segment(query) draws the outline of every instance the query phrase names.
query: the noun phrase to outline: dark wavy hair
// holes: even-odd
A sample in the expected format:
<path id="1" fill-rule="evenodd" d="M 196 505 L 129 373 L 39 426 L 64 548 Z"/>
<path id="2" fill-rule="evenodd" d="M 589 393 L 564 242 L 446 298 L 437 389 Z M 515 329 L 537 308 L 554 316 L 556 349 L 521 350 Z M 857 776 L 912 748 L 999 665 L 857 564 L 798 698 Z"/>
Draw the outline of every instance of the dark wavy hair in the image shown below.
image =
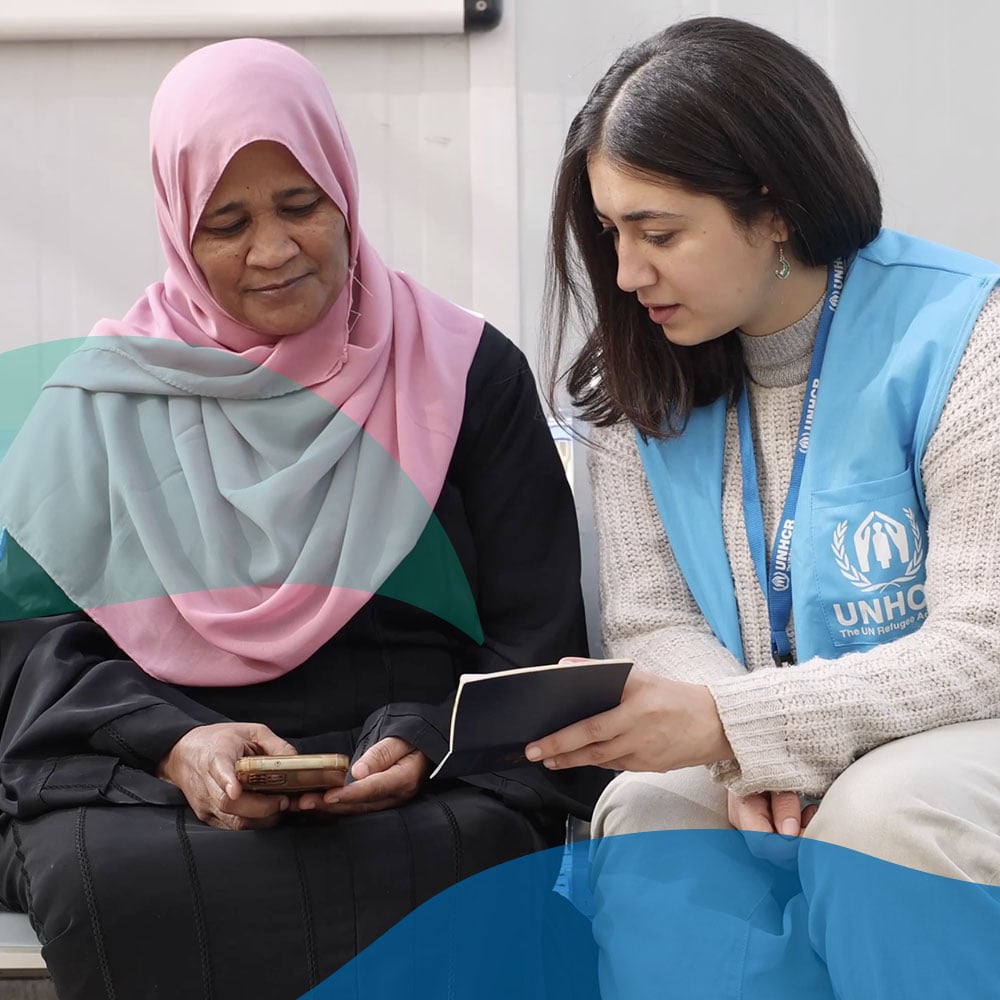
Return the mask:
<path id="1" fill-rule="evenodd" d="M 661 180 L 722 199 L 737 223 L 747 229 L 764 217 L 780 217 L 790 227 L 789 252 L 806 265 L 821 265 L 851 254 L 874 239 L 881 225 L 881 198 L 873 171 L 855 136 L 834 85 L 817 63 L 793 45 L 767 30 L 732 18 L 706 17 L 683 21 L 625 50 L 594 88 L 569 129 L 554 191 L 547 276 L 545 336 L 549 403 L 554 406 L 559 382 L 565 377 L 568 391 L 585 419 L 602 427 L 626 418 L 645 436 L 663 437 L 680 432 L 693 408 L 725 396 L 734 401 L 742 386 L 743 360 L 738 337 L 733 332 L 690 348 L 671 344 L 634 296 L 618 289 L 616 252 L 611 241 L 601 237 L 587 174 L 588 158 L 598 153 L 643 179 Z M 560 369 L 573 314 L 579 317 L 590 334 L 565 373 Z"/>

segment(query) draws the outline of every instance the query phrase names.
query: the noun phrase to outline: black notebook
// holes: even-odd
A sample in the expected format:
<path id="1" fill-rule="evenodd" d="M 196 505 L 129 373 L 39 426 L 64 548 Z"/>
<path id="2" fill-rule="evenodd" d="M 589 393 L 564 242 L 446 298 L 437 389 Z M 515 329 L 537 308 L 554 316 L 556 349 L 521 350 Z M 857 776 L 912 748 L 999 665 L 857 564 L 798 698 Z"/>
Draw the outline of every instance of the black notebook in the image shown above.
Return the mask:
<path id="1" fill-rule="evenodd" d="M 523 752 L 526 744 L 583 719 L 618 706 L 632 662 L 628 660 L 589 660 L 582 663 L 555 664 L 481 674 L 462 674 L 456 695 L 451 719 L 449 751 L 430 777 L 457 777 L 507 770 L 527 763 Z"/>

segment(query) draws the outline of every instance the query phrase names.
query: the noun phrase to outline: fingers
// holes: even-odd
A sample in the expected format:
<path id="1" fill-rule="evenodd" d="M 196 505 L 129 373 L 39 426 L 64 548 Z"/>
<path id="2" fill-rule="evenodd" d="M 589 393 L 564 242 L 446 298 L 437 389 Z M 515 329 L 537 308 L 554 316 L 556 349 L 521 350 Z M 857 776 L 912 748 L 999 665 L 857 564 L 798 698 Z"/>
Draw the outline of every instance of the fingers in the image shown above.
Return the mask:
<path id="1" fill-rule="evenodd" d="M 302 811 L 311 811 L 319 815 L 344 816 L 356 815 L 400 807 L 410 801 L 410 797 L 400 796 L 390 797 L 348 803 L 334 802 L 330 803 L 323 801 L 312 809 Z"/>
<path id="2" fill-rule="evenodd" d="M 797 836 L 801 830 L 801 805 L 798 793 L 788 791 L 770 792 L 771 810 L 775 831 L 787 836 Z"/>
<path id="3" fill-rule="evenodd" d="M 270 728 L 261 724 L 249 724 L 247 733 L 248 739 L 255 743 L 259 748 L 259 752 L 263 755 L 272 756 L 279 756 L 294 755 L 298 753 L 294 746 L 275 734 Z"/>
<path id="4" fill-rule="evenodd" d="M 619 735 L 620 708 L 615 708 L 575 723 L 528 745 L 525 750 L 526 759 L 533 761 L 541 761 L 548 767 L 578 766 L 570 762 L 587 763 L 597 763 L 597 759 L 582 759 L 576 752 L 584 748 L 593 749 L 591 745 L 609 742 Z M 595 754 L 605 761 L 621 756 L 623 752 L 620 747 L 610 756 L 604 750 Z"/>
<path id="5" fill-rule="evenodd" d="M 289 806 L 289 797 L 251 793 L 243 789 L 235 775 L 235 761 L 240 756 L 262 752 L 278 755 L 295 754 L 295 748 L 272 732 L 267 726 L 253 723 L 220 723 L 193 728 L 178 741 L 161 764 L 158 773 L 180 787 L 192 809 L 201 821 L 229 829 L 257 828 L 262 824 L 272 826 Z"/>
<path id="6" fill-rule="evenodd" d="M 257 828 L 262 823 L 271 826 L 279 820 L 283 812 L 289 808 L 288 796 L 270 795 L 244 792 L 237 802 L 231 799 L 213 783 L 191 781 L 185 794 L 192 810 L 201 822 L 229 829 Z"/>
<path id="7" fill-rule="evenodd" d="M 776 832 L 772 820 L 770 801 L 766 793 L 755 794 L 741 797 L 729 792 L 728 801 L 729 822 L 738 830 L 768 833 Z"/>
<path id="8" fill-rule="evenodd" d="M 280 818 L 281 813 L 289 809 L 289 798 L 285 796 L 244 792 L 236 801 L 227 797 L 219 800 L 216 808 L 217 814 L 227 814 L 247 819 Z"/>
<path id="9" fill-rule="evenodd" d="M 255 724 L 237 724 L 225 728 L 219 727 L 214 739 L 204 745 L 201 761 L 198 766 L 206 772 L 206 778 L 233 804 L 246 794 L 236 774 L 235 767 L 236 760 L 241 756 L 262 754 L 283 756 L 296 753 L 295 748 L 276 735 L 266 726 Z"/>
<path id="10" fill-rule="evenodd" d="M 353 804 L 365 801 L 372 801 L 401 796 L 410 797 L 417 791 L 425 771 L 422 761 L 427 759 L 418 751 L 412 750 L 385 770 L 375 772 L 339 789 L 331 789 L 323 795 L 324 802 Z"/>
<path id="11" fill-rule="evenodd" d="M 235 760 L 228 755 L 216 754 L 208 758 L 206 780 L 212 784 L 219 793 L 234 802 L 242 797 L 243 789 L 236 775 L 234 766 Z"/>
<path id="12" fill-rule="evenodd" d="M 799 836 L 819 808 L 814 803 L 802 810 L 800 797 L 797 792 L 784 791 L 758 794 L 742 797 L 729 793 L 728 808 L 730 821 L 737 829 L 761 832 L 776 832 L 786 836 Z"/>
<path id="13" fill-rule="evenodd" d="M 723 731 L 713 696 L 707 687 L 679 682 L 633 670 L 626 681 L 620 705 L 582 720 L 528 744 L 525 749 L 527 760 L 541 761 L 546 767 L 557 768 L 593 765 L 612 767 L 612 761 L 630 760 L 629 769 L 660 772 L 728 758 L 732 753 Z"/>
<path id="14" fill-rule="evenodd" d="M 281 817 L 280 813 L 276 815 L 259 819 L 250 819 L 238 816 L 223 814 L 219 815 L 209 814 L 202 820 L 208 825 L 216 828 L 237 831 L 269 829 L 273 827 L 279 822 Z"/>
<path id="15" fill-rule="evenodd" d="M 410 744 L 398 737 L 387 737 L 369 748 L 352 766 L 351 773 L 355 779 L 362 779 L 372 774 L 386 771 L 411 752 L 413 748 Z"/>
<path id="16" fill-rule="evenodd" d="M 401 743 L 406 750 L 404 755 L 382 771 L 376 771 L 341 788 L 330 789 L 320 796 L 316 793 L 306 793 L 298 800 L 297 807 L 303 811 L 315 811 L 340 815 L 369 812 L 401 805 L 414 797 L 431 767 L 426 756 L 403 741 L 393 739 L 395 743 Z M 375 757 L 379 764 L 395 756 L 399 748 L 394 746 L 384 748 L 389 755 Z"/>
<path id="17" fill-rule="evenodd" d="M 255 820 L 278 816 L 289 807 L 289 798 L 284 795 L 265 794 L 249 792 L 237 784 L 238 792 L 235 796 L 229 793 L 226 786 L 213 777 L 217 769 L 214 762 L 211 768 L 212 777 L 205 779 L 200 790 L 192 783 L 191 789 L 202 808 L 207 810 L 216 817 L 236 817 Z"/>
<path id="18" fill-rule="evenodd" d="M 307 792 L 295 798 L 250 792 L 239 785 L 234 768 L 237 757 L 248 754 L 295 755 L 296 749 L 265 726 L 257 724 L 229 723 L 203 727 L 188 739 L 183 751 L 180 785 L 197 816 L 204 822 L 227 829 L 259 829 L 274 825 L 284 811 L 311 811 L 347 814 L 373 811 L 402 804 L 414 796 L 431 768 L 427 757 L 401 738 L 389 737 L 380 741 L 355 762 L 353 773 L 358 779 L 348 788 L 332 787 L 324 793 Z M 339 771 L 335 778 L 343 780 Z"/>
<path id="19" fill-rule="evenodd" d="M 405 776 L 378 773 L 356 781 L 342 789 L 332 790 L 322 794 L 323 801 L 328 804 L 355 804 L 367 801 L 372 801 L 395 797 L 407 790 Z"/>
<path id="20" fill-rule="evenodd" d="M 627 737 L 620 736 L 601 742 L 590 743 L 577 750 L 547 758 L 543 762 L 544 766 L 551 770 L 567 769 L 582 766 L 597 766 L 615 770 L 640 770 L 644 768 L 635 766 L 636 758 L 630 749 L 630 742 Z"/>

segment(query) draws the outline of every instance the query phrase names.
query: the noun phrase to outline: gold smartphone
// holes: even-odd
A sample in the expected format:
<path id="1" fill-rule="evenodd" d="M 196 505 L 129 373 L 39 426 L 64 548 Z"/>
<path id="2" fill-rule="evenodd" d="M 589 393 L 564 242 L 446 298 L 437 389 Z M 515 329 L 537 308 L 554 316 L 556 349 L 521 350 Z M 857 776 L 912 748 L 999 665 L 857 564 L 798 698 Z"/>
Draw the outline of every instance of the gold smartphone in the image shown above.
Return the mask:
<path id="1" fill-rule="evenodd" d="M 261 793 L 297 793 L 307 791 L 318 791 L 342 786 L 350 764 L 350 758 L 343 754 L 306 754 L 282 756 L 251 756 L 239 758 L 235 765 L 237 778 L 246 790 Z"/>

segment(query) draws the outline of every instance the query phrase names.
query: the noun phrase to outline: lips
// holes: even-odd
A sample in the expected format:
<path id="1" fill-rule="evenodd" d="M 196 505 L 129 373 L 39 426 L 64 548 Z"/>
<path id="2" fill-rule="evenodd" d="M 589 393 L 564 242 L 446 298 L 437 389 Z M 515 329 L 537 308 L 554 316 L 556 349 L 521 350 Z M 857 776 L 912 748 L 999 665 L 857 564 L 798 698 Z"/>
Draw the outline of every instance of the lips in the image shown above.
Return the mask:
<path id="1" fill-rule="evenodd" d="M 282 282 L 249 288 L 247 291 L 261 293 L 283 291 L 292 287 L 309 275 L 300 275 L 295 277 L 287 279 Z"/>
<path id="2" fill-rule="evenodd" d="M 647 305 L 646 307 L 651 320 L 658 325 L 663 325 L 669 322 L 680 307 L 679 303 L 670 305 Z"/>

